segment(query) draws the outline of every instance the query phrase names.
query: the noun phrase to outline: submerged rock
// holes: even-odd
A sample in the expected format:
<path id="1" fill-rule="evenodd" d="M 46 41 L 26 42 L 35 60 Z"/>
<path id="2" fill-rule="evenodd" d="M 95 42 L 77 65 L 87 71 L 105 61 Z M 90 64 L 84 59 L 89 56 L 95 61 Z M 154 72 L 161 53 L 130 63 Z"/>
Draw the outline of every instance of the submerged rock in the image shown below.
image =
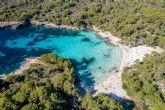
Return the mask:
<path id="1" fill-rule="evenodd" d="M 82 41 L 90 41 L 90 39 L 88 38 L 83 38 Z"/>

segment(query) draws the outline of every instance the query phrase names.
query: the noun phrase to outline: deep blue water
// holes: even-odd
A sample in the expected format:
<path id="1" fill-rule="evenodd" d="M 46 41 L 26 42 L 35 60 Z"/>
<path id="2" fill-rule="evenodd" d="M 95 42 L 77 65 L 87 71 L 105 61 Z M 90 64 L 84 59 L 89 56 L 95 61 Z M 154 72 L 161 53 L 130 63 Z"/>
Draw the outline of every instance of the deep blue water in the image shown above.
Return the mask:
<path id="1" fill-rule="evenodd" d="M 45 53 L 54 53 L 60 56 L 71 59 L 77 71 L 77 75 L 80 80 L 81 80 L 80 85 L 87 90 L 87 89 L 91 89 L 94 84 L 102 81 L 105 79 L 109 72 L 118 67 L 120 63 L 121 53 L 121 52 L 120 48 L 113 46 L 111 46 L 106 43 L 107 39 L 100 39 L 96 37 L 96 33 L 94 32 L 80 31 L 74 31 L 62 29 L 57 29 L 49 28 L 42 26 L 38 26 L 32 27 L 33 26 L 17 30 L 1 30 L 0 33 L 0 75 L 4 74 L 8 74 L 17 69 L 25 59 L 25 58 L 32 57 L 36 57 L 41 55 Z"/>

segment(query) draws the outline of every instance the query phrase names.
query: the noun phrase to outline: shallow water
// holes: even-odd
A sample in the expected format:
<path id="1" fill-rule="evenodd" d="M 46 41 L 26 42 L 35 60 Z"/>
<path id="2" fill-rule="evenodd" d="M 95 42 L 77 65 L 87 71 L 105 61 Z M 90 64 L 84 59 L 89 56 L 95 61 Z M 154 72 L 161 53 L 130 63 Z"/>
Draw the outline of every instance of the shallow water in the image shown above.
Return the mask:
<path id="1" fill-rule="evenodd" d="M 88 90 L 92 89 L 93 85 L 102 81 L 105 79 L 109 72 L 111 72 L 113 69 L 118 67 L 120 63 L 121 54 L 121 50 L 119 47 L 111 46 L 106 44 L 106 39 L 100 39 L 96 37 L 96 33 L 94 32 L 80 31 L 74 31 L 62 29 L 57 29 L 49 28 L 41 26 L 37 26 L 35 27 L 29 27 L 18 30 L 6 30 L 0 31 L 0 74 L 8 74 L 18 68 L 21 64 L 24 59 L 30 57 L 36 57 L 42 55 L 42 54 L 51 52 L 63 57 L 71 59 L 77 71 L 77 75 L 80 80 L 81 80 L 80 84 L 83 89 L 84 87 L 87 91 Z"/>

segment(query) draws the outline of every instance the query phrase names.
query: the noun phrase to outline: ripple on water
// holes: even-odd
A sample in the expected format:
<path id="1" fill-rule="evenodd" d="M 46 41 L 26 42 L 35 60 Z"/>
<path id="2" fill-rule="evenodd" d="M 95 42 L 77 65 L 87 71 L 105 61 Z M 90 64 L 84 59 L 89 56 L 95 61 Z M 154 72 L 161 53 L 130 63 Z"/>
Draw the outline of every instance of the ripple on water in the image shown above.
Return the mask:
<path id="1" fill-rule="evenodd" d="M 1 62 L 0 63 L 1 68 L 7 68 L 2 71 L 1 70 L 0 74 L 6 74 L 18 68 L 23 60 L 28 57 L 36 57 L 42 55 L 42 54 L 51 52 L 63 57 L 71 59 L 71 60 L 75 66 L 77 75 L 78 77 L 81 81 L 79 85 L 87 90 L 87 89 L 91 89 L 95 83 L 98 83 L 104 80 L 109 72 L 114 68 L 118 67 L 120 62 L 121 52 L 120 48 L 112 46 L 106 44 L 105 39 L 99 39 L 97 38 L 95 33 L 93 32 L 81 31 L 74 31 L 62 29 L 56 29 L 48 28 L 41 26 L 37 26 L 35 27 L 28 27 L 23 29 L 17 30 L 6 30 L 0 31 L 0 38 L 1 42 L 0 47 L 0 61 L 2 61 L 1 59 L 5 59 L 5 63 Z"/>

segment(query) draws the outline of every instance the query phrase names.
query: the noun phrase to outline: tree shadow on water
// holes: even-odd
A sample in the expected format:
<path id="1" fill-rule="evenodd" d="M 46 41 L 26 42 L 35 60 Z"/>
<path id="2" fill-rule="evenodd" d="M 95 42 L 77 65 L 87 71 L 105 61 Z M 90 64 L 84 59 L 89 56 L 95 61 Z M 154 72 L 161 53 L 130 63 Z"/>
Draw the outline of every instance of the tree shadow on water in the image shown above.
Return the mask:
<path id="1" fill-rule="evenodd" d="M 89 93 L 93 94 L 97 91 L 94 88 L 95 81 L 94 80 L 94 79 L 91 74 L 88 70 L 87 67 L 88 69 L 89 64 L 93 62 L 94 60 L 93 58 L 89 59 L 82 58 L 84 59 L 80 62 L 77 61 L 73 59 L 71 59 L 71 61 L 75 67 L 76 76 L 76 80 L 75 83 L 76 87 L 80 89 L 80 95 L 84 95 L 87 92 L 91 92 Z M 121 104 L 122 106 L 123 104 L 123 110 L 133 110 L 134 106 L 135 108 L 135 103 L 133 101 L 117 96 L 114 94 L 110 93 L 108 94 L 104 94 L 106 95 L 113 99 L 117 102 Z"/>
<path id="2" fill-rule="evenodd" d="M 28 50 L 29 49 L 15 48 L 2 47 L 1 46 L 0 51 L 6 54 L 4 55 L 6 56 L 0 57 L 0 75 L 3 74 L 8 74 L 14 71 L 20 67 L 22 63 L 26 58 L 33 57 L 38 57 L 43 54 L 48 53 L 49 53 L 53 50 L 49 49 L 34 49 L 36 48 L 32 49 Z"/>
<path id="3" fill-rule="evenodd" d="M 108 93 L 110 94 L 105 94 L 108 96 L 113 99 L 117 102 L 121 104 L 122 106 L 123 104 L 123 110 L 133 110 L 135 106 L 135 103 L 131 100 L 120 97 L 115 95 L 116 94 Z"/>
<path id="4" fill-rule="evenodd" d="M 53 35 L 57 37 L 66 36 L 76 37 L 77 36 L 81 36 L 80 33 L 82 31 L 74 30 L 67 29 L 57 28 L 52 28 L 47 27 L 43 28 L 42 33 L 45 35 Z M 41 26 L 39 27 L 44 27 L 45 26 Z M 33 27 L 36 28 L 38 27 Z M 40 32 L 39 30 L 38 32 Z"/>
<path id="5" fill-rule="evenodd" d="M 74 30 L 65 29 L 55 28 L 51 28 L 43 26 L 34 26 L 28 25 L 30 26 L 26 26 L 25 28 L 16 29 L 12 30 L 14 29 L 9 29 L 1 30 L 0 35 L 0 39 L 5 41 L 10 39 L 11 40 L 17 39 L 22 36 L 28 37 L 32 37 L 34 33 L 35 34 L 39 34 L 38 35 L 34 40 L 34 42 L 42 41 L 50 37 L 48 36 L 50 35 L 54 37 L 68 36 L 72 37 L 83 36 L 79 33 L 82 31 Z"/>
<path id="6" fill-rule="evenodd" d="M 87 92 L 93 93 L 96 92 L 94 88 L 94 83 L 95 83 L 94 79 L 91 74 L 87 68 L 88 68 L 88 64 L 91 63 L 92 63 L 93 58 L 89 59 L 87 59 L 83 58 L 81 62 L 79 62 L 73 59 L 71 59 L 71 61 L 75 67 L 76 77 L 76 81 L 75 83 L 76 87 L 80 89 L 80 94 L 83 95 Z"/>

